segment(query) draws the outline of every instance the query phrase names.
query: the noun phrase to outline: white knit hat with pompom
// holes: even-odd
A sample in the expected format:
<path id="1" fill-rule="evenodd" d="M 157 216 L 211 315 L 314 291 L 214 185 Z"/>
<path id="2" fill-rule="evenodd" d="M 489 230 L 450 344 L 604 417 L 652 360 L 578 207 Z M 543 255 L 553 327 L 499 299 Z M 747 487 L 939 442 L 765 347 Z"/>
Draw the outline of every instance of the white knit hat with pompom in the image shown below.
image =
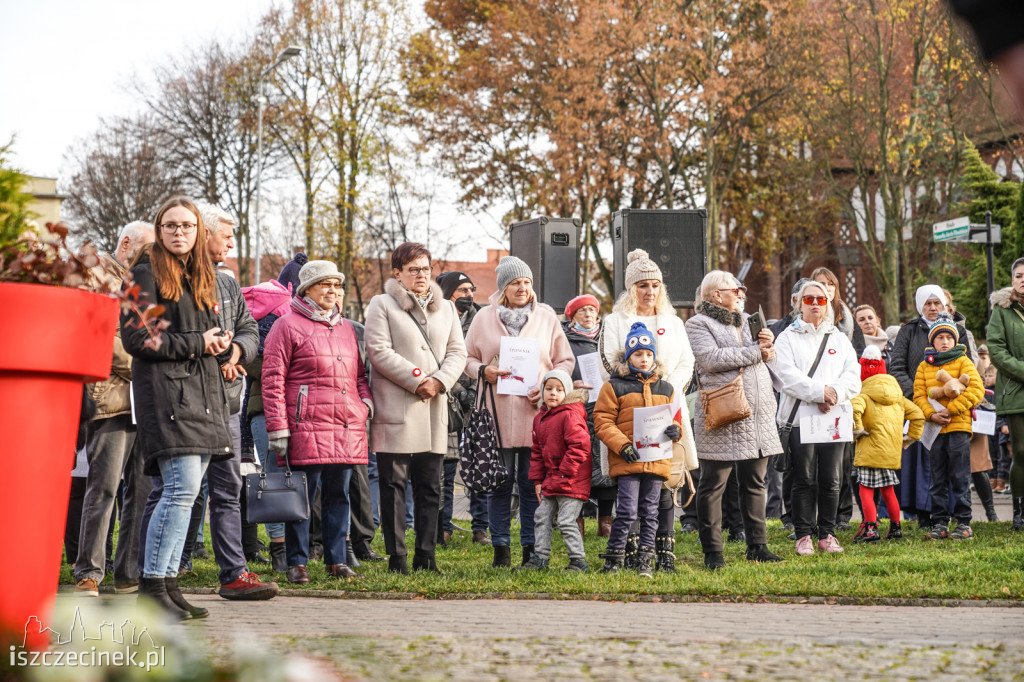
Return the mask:
<path id="1" fill-rule="evenodd" d="M 638 282 L 645 280 L 654 280 L 663 281 L 662 272 L 656 263 L 650 259 L 648 253 L 641 249 L 635 249 L 628 254 L 627 259 L 627 264 L 625 272 L 625 285 L 628 289 Z"/>

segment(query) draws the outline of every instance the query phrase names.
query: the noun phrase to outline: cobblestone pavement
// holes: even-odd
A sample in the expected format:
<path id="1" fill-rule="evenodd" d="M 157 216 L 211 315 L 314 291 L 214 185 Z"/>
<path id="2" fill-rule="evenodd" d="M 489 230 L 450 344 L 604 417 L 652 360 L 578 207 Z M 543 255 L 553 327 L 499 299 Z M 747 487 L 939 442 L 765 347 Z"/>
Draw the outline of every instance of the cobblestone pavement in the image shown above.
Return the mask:
<path id="1" fill-rule="evenodd" d="M 228 602 L 214 596 L 190 595 L 190 599 L 212 610 L 209 619 L 184 626 L 201 633 L 215 655 L 241 632 L 279 633 L 269 640 L 274 648 L 325 658 L 344 676 L 353 679 L 561 680 L 796 679 L 853 678 L 876 679 L 1015 679 L 1024 677 L 1024 608 L 990 607 L 903 607 L 772 604 L 695 604 L 490 600 L 461 601 L 332 599 L 284 597 L 261 603 Z"/>

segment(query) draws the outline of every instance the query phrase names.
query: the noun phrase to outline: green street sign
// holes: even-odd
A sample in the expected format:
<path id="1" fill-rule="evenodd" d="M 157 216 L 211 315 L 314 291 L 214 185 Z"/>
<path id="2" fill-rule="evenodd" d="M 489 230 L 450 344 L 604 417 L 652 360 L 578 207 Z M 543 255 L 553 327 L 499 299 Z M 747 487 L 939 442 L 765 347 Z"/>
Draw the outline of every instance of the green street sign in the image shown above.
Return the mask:
<path id="1" fill-rule="evenodd" d="M 971 226 L 969 217 L 962 217 L 952 220 L 933 224 L 933 241 L 939 242 L 946 241 L 959 241 L 968 239 Z"/>

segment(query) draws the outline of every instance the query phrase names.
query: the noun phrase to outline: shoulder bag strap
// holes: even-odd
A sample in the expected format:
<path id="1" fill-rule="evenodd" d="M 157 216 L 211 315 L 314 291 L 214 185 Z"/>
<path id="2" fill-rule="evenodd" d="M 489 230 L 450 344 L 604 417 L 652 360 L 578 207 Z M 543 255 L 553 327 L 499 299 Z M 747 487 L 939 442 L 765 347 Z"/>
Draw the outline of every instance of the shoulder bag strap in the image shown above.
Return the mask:
<path id="1" fill-rule="evenodd" d="M 437 364 L 439 370 L 441 365 L 440 361 L 435 353 L 424 328 L 414 316 L 411 311 L 407 311 L 407 313 L 414 322 L 415 326 L 420 332 L 427 344 L 429 349 Z"/>
<path id="2" fill-rule="evenodd" d="M 829 339 L 830 331 L 824 335 L 813 364 L 808 374 L 809 377 L 813 377 L 821 359 L 824 351 Z M 800 399 L 796 401 L 787 422 L 787 426 L 791 426 L 794 420 L 801 403 Z"/>
<path id="3" fill-rule="evenodd" d="M 1011 302 L 1011 304 L 1010 309 L 1014 311 L 1023 322 L 1024 320 L 1024 314 L 1020 313 L 1022 312 L 1013 306 Z"/>
<path id="4" fill-rule="evenodd" d="M 606 358 L 604 350 L 604 336 L 606 328 L 606 324 L 602 321 L 601 328 L 598 335 L 598 350 L 600 358 L 605 369 L 608 372 L 609 376 L 614 376 L 614 373 Z"/>
<path id="5" fill-rule="evenodd" d="M 490 397 L 491 405 L 491 412 L 493 419 L 496 439 L 499 449 L 502 448 L 502 445 L 500 433 L 499 422 L 496 405 L 496 399 L 493 385 L 488 382 L 484 381 L 485 387 L 483 406 L 487 410 L 486 399 L 488 395 Z"/>

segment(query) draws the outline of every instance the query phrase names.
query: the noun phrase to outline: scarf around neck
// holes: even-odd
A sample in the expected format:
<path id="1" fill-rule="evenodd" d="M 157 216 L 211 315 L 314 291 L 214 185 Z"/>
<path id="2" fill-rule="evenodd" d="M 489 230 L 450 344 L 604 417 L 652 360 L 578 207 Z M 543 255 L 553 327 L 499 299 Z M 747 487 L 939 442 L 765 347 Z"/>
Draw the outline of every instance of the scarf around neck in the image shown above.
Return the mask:
<path id="1" fill-rule="evenodd" d="M 525 306 L 518 308 L 510 308 L 500 304 L 497 305 L 497 309 L 499 318 L 511 335 L 517 337 L 528 320 L 529 316 L 533 310 L 533 301 Z"/>
<path id="2" fill-rule="evenodd" d="M 966 348 L 964 344 L 959 344 L 947 351 L 939 352 L 930 346 L 926 347 L 925 352 L 925 361 L 932 366 L 940 366 L 948 363 L 960 357 L 966 356 Z"/>
<path id="3" fill-rule="evenodd" d="M 301 298 L 297 297 L 292 298 L 291 303 L 291 309 L 313 321 L 322 323 L 333 327 L 341 323 L 343 318 L 337 305 L 330 311 L 325 311 L 306 295 Z"/>
<path id="4" fill-rule="evenodd" d="M 595 338 L 600 330 L 600 325 L 596 324 L 592 329 L 585 329 L 581 327 L 576 322 L 572 322 L 572 329 L 577 333 L 591 339 Z"/>

